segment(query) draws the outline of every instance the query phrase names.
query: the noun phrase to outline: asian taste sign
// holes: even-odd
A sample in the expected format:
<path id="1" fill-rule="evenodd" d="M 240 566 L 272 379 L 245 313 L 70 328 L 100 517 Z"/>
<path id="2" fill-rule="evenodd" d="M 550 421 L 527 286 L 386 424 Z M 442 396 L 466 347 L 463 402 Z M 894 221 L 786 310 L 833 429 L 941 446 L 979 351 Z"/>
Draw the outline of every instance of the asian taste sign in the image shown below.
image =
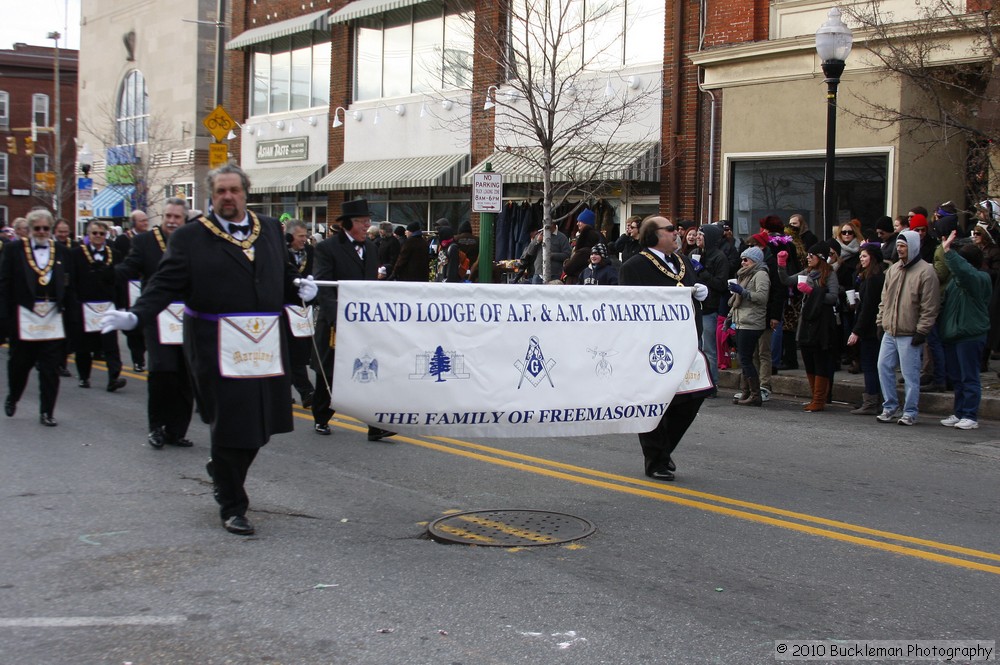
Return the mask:
<path id="1" fill-rule="evenodd" d="M 308 137 L 298 137 L 294 138 L 263 141 L 258 141 L 256 145 L 256 159 L 258 163 L 269 162 L 294 161 L 308 160 Z"/>

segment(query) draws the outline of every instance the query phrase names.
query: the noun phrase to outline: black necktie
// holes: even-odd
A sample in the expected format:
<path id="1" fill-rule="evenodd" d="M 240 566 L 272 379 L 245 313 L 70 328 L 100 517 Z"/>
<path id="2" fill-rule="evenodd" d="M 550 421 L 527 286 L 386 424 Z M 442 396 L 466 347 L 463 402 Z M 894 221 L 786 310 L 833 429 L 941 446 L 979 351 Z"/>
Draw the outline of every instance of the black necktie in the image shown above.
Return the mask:
<path id="1" fill-rule="evenodd" d="M 244 225 L 230 224 L 229 226 L 231 235 L 238 233 L 249 234 L 251 228 L 249 223 Z"/>

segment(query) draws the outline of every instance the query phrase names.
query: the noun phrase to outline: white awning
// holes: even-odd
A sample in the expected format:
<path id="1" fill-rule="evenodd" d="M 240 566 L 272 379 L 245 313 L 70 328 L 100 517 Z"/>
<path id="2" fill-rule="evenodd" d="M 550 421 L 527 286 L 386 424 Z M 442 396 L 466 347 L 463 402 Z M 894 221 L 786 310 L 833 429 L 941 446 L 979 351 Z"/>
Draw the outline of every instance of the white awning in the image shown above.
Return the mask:
<path id="1" fill-rule="evenodd" d="M 467 154 L 447 155 L 351 162 L 347 162 L 337 167 L 328 175 L 316 184 L 314 191 L 334 191 L 426 187 L 455 187 L 462 186 L 462 176 L 469 168 L 471 157 Z"/>
<path id="2" fill-rule="evenodd" d="M 349 3 L 330 17 L 330 24 L 342 23 L 387 11 L 419 4 L 427 0 L 356 0 Z"/>
<path id="3" fill-rule="evenodd" d="M 92 213 L 94 217 L 103 218 L 122 218 L 131 213 L 131 199 L 136 187 L 129 185 L 110 185 L 99 191 L 92 201 Z"/>
<path id="4" fill-rule="evenodd" d="M 226 48 L 231 50 L 244 48 L 281 37 L 304 32 L 317 31 L 329 33 L 329 9 L 319 11 L 247 30 L 227 42 Z"/>
<path id="5" fill-rule="evenodd" d="M 660 178 L 661 159 L 659 142 L 638 142 L 604 145 L 598 144 L 566 147 L 557 151 L 553 156 L 553 169 L 552 178 L 554 182 L 578 182 L 604 180 L 659 182 Z M 477 165 L 463 176 L 462 183 L 471 184 L 475 173 L 482 172 L 488 161 L 494 172 L 502 174 L 504 184 L 541 183 L 541 149 L 536 147 L 498 150 Z"/>
<path id="6" fill-rule="evenodd" d="M 317 181 L 325 175 L 327 168 L 325 164 L 308 164 L 292 166 L 250 169 L 245 169 L 251 183 L 249 193 L 254 194 L 296 192 L 308 192 L 315 191 L 314 186 Z"/>

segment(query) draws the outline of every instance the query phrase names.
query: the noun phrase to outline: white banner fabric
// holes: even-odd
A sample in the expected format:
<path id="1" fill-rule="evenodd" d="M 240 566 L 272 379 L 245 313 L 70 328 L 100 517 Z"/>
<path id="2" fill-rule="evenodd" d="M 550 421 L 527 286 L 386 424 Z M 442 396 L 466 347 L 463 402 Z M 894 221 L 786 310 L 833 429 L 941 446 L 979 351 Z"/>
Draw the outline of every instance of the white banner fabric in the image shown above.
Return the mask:
<path id="1" fill-rule="evenodd" d="M 337 411 L 376 426 L 402 433 L 499 437 L 566 436 L 644 432 L 654 429 L 679 387 L 685 393 L 711 386 L 704 357 L 698 352 L 695 313 L 689 288 L 606 286 L 553 286 L 340 281 L 332 403 Z"/>

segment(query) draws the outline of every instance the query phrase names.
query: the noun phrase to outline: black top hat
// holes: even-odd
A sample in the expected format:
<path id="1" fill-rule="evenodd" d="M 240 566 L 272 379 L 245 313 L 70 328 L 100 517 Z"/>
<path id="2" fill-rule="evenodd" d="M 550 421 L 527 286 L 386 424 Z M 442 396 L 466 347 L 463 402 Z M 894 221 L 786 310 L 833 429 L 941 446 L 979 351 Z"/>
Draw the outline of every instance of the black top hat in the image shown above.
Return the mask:
<path id="1" fill-rule="evenodd" d="M 337 221 L 358 217 L 370 217 L 371 215 L 368 209 L 368 202 L 364 199 L 346 201 L 341 204 L 341 215 L 337 217 Z"/>

